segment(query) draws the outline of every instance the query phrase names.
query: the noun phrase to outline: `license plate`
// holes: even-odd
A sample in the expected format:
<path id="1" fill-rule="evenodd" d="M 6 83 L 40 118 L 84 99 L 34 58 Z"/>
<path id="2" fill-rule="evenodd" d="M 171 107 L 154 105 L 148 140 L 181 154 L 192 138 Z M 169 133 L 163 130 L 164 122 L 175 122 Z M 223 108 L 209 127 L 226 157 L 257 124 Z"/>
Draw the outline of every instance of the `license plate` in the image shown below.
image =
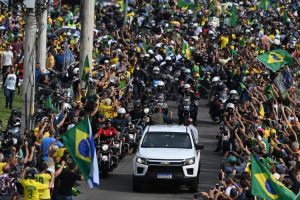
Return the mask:
<path id="1" fill-rule="evenodd" d="M 161 174 L 157 174 L 157 178 L 160 179 L 172 179 L 172 174 L 168 174 L 160 173 Z"/>

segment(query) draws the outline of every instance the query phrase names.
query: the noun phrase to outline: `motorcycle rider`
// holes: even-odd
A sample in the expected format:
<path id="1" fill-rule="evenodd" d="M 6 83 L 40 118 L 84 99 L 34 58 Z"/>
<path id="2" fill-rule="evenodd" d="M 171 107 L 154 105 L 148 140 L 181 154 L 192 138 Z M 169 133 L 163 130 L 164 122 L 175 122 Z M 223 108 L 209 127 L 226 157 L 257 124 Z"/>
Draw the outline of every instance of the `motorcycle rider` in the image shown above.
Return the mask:
<path id="1" fill-rule="evenodd" d="M 116 137 L 117 141 L 119 138 L 119 133 L 112 125 L 112 121 L 111 119 L 107 119 L 106 122 L 105 127 L 101 127 L 96 134 L 95 133 L 94 139 L 96 139 L 100 137 L 101 141 L 102 140 L 110 139 L 112 137 Z"/>
<path id="2" fill-rule="evenodd" d="M 145 72 L 141 69 L 139 65 L 137 65 L 132 75 L 133 94 L 133 96 L 135 100 L 141 98 L 140 94 L 143 94 L 143 89 L 145 85 L 145 79 L 146 75 Z"/>
<path id="3" fill-rule="evenodd" d="M 143 105 L 148 105 L 154 102 L 154 97 L 153 97 L 151 88 L 146 88 L 144 94 L 141 99 L 142 106 Z"/>
<path id="4" fill-rule="evenodd" d="M 224 104 L 225 109 L 227 106 L 227 104 L 232 103 L 235 105 L 237 105 L 239 101 L 239 99 L 238 92 L 235 90 L 230 90 L 229 95 L 229 97 Z"/>
<path id="5" fill-rule="evenodd" d="M 117 117 L 115 117 L 112 121 L 114 126 L 118 131 L 122 131 L 124 128 L 128 126 L 129 121 L 127 117 L 126 116 L 126 109 L 122 107 L 121 107 L 117 109 Z"/>
<path id="6" fill-rule="evenodd" d="M 184 86 L 184 90 L 180 92 L 180 103 L 178 107 L 178 112 L 179 110 L 180 117 L 184 117 L 182 115 L 182 111 L 184 111 L 185 107 L 183 106 L 189 106 L 188 112 L 189 110 L 190 114 L 190 117 L 193 119 L 195 127 L 197 124 L 197 116 L 198 108 L 195 102 L 197 99 L 194 92 L 191 88 L 190 84 L 185 84 Z M 185 105 L 186 104 L 188 105 Z"/>
<path id="7" fill-rule="evenodd" d="M 152 85 L 152 87 L 155 87 L 158 81 L 163 80 L 163 78 L 161 74 L 160 73 L 160 68 L 158 66 L 154 66 L 152 70 L 152 73 L 150 77 L 150 81 Z"/>

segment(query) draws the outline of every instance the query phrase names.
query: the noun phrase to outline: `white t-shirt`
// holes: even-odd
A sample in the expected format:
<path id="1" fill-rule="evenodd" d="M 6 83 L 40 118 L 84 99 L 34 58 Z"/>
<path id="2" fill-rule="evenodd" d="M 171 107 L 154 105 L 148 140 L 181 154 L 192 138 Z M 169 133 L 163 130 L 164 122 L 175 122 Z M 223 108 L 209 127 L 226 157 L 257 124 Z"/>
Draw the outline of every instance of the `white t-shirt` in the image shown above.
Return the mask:
<path id="1" fill-rule="evenodd" d="M 13 90 L 17 89 L 16 88 L 16 84 L 17 78 L 15 74 L 8 74 L 5 82 L 6 89 Z"/>
<path id="2" fill-rule="evenodd" d="M 10 51 L 4 51 L 2 55 L 2 62 L 3 66 L 12 66 L 13 53 Z"/>

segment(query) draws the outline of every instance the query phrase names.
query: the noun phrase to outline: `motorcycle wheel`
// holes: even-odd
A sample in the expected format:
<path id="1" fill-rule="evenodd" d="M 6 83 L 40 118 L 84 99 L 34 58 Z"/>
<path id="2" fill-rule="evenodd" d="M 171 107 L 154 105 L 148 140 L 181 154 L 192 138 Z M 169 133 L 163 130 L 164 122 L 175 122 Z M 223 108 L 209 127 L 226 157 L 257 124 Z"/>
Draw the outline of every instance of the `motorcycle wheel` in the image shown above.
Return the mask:
<path id="1" fill-rule="evenodd" d="M 101 172 L 100 170 L 101 177 L 105 179 L 106 178 L 108 177 L 108 171 L 109 171 L 106 166 L 102 167 L 101 168 Z"/>

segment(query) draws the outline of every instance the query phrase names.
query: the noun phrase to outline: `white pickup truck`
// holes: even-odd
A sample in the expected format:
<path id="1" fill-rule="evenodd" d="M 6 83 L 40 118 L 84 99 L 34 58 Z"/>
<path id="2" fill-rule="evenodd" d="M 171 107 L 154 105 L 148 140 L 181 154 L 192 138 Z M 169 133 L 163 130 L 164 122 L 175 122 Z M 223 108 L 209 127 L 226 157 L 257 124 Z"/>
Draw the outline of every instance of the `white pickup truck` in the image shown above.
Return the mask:
<path id="1" fill-rule="evenodd" d="M 142 185 L 154 183 L 167 183 L 187 185 L 190 192 L 197 192 L 199 179 L 200 167 L 200 149 L 204 148 L 203 146 L 194 143 L 194 137 L 189 128 L 185 126 L 171 125 L 154 125 L 146 127 L 140 143 L 137 152 L 133 159 L 133 191 L 139 191 L 142 189 Z"/>

